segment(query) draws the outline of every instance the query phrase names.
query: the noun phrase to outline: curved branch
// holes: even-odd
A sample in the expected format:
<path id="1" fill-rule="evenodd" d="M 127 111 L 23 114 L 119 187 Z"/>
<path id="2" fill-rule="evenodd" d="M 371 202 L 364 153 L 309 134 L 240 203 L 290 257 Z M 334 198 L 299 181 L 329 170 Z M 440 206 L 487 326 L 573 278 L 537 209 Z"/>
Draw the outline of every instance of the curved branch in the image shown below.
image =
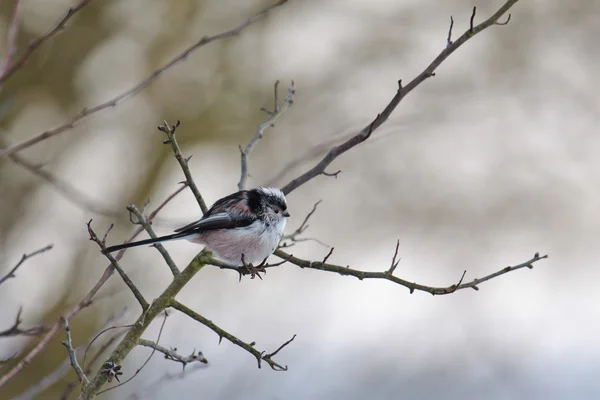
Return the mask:
<path id="1" fill-rule="evenodd" d="M 472 26 L 455 41 L 447 45 L 433 61 L 416 77 L 407 86 L 402 86 L 399 80 L 399 87 L 396 94 L 381 113 L 370 123 L 357 134 L 338 146 L 334 146 L 320 162 L 314 167 L 291 181 L 281 189 L 286 195 L 316 177 L 324 173 L 327 166 L 329 166 L 336 158 L 369 138 L 372 132 L 385 123 L 403 98 L 424 81 L 428 78 L 434 76 L 434 71 L 455 51 L 476 34 L 493 25 L 497 25 L 497 21 L 519 0 L 508 0 L 498 11 L 485 21 L 476 26 Z"/>

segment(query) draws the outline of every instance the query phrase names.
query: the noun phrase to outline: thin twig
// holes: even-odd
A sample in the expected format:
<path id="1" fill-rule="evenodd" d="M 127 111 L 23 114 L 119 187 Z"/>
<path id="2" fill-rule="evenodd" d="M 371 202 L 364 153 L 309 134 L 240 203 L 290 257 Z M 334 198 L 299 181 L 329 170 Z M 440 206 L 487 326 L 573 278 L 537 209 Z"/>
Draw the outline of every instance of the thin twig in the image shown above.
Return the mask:
<path id="1" fill-rule="evenodd" d="M 240 145 L 241 161 L 241 174 L 237 189 L 242 190 L 245 188 L 248 175 L 248 159 L 254 148 L 262 138 L 266 129 L 270 127 L 273 127 L 278 118 L 293 104 L 293 97 L 295 93 L 294 82 L 293 80 L 288 90 L 288 94 L 281 105 L 278 104 L 278 97 L 277 90 L 279 81 L 276 81 L 274 85 L 274 107 L 273 111 L 265 110 L 270 116 L 268 120 L 258 126 L 255 135 L 246 146 L 243 150 Z"/>
<path id="2" fill-rule="evenodd" d="M 64 28 L 67 22 L 78 12 L 92 0 L 81 0 L 75 5 L 70 7 L 65 14 L 49 31 L 30 42 L 25 50 L 19 58 L 4 67 L 0 74 L 0 85 L 6 81 L 18 70 L 22 67 L 34 51 L 40 47 L 43 43 L 51 38 Z"/>
<path id="3" fill-rule="evenodd" d="M 0 286 L 7 280 L 15 277 L 15 273 L 20 266 L 28 259 L 45 252 L 50 250 L 53 248 L 53 244 L 50 244 L 40 249 L 28 254 L 24 254 L 16 265 L 4 276 L 0 280 Z"/>
<path id="4" fill-rule="evenodd" d="M 398 238 L 395 250 L 390 267 L 387 271 L 388 274 L 393 274 L 398 265 L 400 261 L 400 259 L 398 256 L 399 249 L 399 245 L 400 243 Z"/>
<path id="5" fill-rule="evenodd" d="M 135 214 L 138 223 L 141 224 L 151 238 L 155 239 L 158 237 L 154 231 L 150 223 L 146 219 L 141 211 L 140 212 L 134 204 L 130 204 L 127 208 L 131 213 Z M 172 272 L 173 276 L 177 276 L 180 272 L 177 266 L 173 260 L 168 252 L 161 243 L 155 243 L 154 246 L 159 252 L 163 257 L 163 258 Z"/>
<path id="6" fill-rule="evenodd" d="M 163 126 L 158 126 L 158 129 L 166 134 L 168 139 L 163 143 L 170 144 L 174 155 L 180 166 L 184 174 L 186 179 L 185 183 L 189 186 L 199 206 L 204 214 L 209 210 L 201 194 L 194 181 L 189 167 L 188 162 L 191 157 L 185 158 L 182 153 L 176 140 L 175 135 L 176 129 L 180 126 L 180 121 L 178 121 L 173 125 L 169 125 L 165 120 Z"/>
<path id="7" fill-rule="evenodd" d="M 181 363 L 184 371 L 188 363 L 197 362 L 207 364 L 208 360 L 204 356 L 202 352 L 194 350 L 189 356 L 183 356 L 177 353 L 177 348 L 167 348 L 149 340 L 144 339 L 140 339 L 138 344 L 141 346 L 149 347 L 164 354 L 166 359 Z"/>
<path id="8" fill-rule="evenodd" d="M 271 359 L 280 349 L 291 342 L 291 340 L 287 342 L 281 347 L 273 353 L 267 354 L 264 351 L 262 352 L 253 347 L 253 342 L 252 344 L 244 342 L 238 338 L 219 327 L 208 319 L 175 300 L 173 300 L 170 305 L 172 307 L 182 312 L 213 331 L 219 336 L 219 344 L 223 338 L 224 338 L 253 355 L 257 360 L 258 364 L 258 368 L 261 368 L 261 361 L 264 360 L 273 370 L 280 371 L 287 371 L 287 366 L 283 366 Z"/>
<path id="9" fill-rule="evenodd" d="M 38 336 L 44 333 L 48 330 L 46 326 L 39 326 L 26 329 L 22 329 L 19 327 L 21 323 L 22 306 L 21 306 L 16 316 L 15 321 L 11 327 L 3 331 L 0 331 L 0 337 L 23 336 Z"/>
<path id="10" fill-rule="evenodd" d="M 166 71 L 175 65 L 187 59 L 189 55 L 201 47 L 213 42 L 227 38 L 236 36 L 242 32 L 245 28 L 262 19 L 272 10 L 286 3 L 288 0 L 280 0 L 232 29 L 210 36 L 205 36 L 169 61 L 164 65 L 155 71 L 147 78 L 126 91 L 105 102 L 89 108 L 85 108 L 71 119 L 63 124 L 52 129 L 43 132 L 29 139 L 27 139 L 6 149 L 0 150 L 0 158 L 2 158 L 36 144 L 48 138 L 55 136 L 73 128 L 81 120 L 104 109 L 116 106 L 120 102 L 136 94 L 144 89 L 156 80 L 161 75 Z M 11 74 L 17 69 L 11 67 L 9 70 Z M 79 3 L 86 3 L 90 0 L 84 0 Z M 6 81 L 6 73 L 4 79 Z"/>
<path id="11" fill-rule="evenodd" d="M 318 239 L 314 238 L 298 238 L 298 236 L 305 232 L 309 228 L 308 222 L 315 212 L 318 206 L 323 200 L 318 200 L 313 206 L 312 210 L 308 213 L 303 221 L 299 227 L 295 231 L 288 235 L 284 235 L 281 239 L 279 247 L 283 248 L 287 248 L 291 247 L 296 243 L 306 241 L 313 241 L 325 247 L 332 247 Z M 284 241 L 289 240 L 291 243 Z"/>
<path id="12" fill-rule="evenodd" d="M 120 266 L 117 259 L 110 254 L 106 252 L 106 248 L 105 241 L 106 237 L 105 235 L 104 240 L 100 240 L 94 231 L 91 227 L 92 220 L 89 220 L 87 224 L 88 232 L 91 240 L 97 243 L 101 250 L 101 251 L 110 262 L 117 271 L 125 283 L 129 288 L 136 299 L 144 311 L 148 308 L 148 303 L 143 296 L 135 284 L 131 280 L 126 273 Z"/>
<path id="13" fill-rule="evenodd" d="M 84 384 L 88 384 L 88 380 L 85 374 L 80 366 L 79 366 L 76 355 L 76 352 L 72 345 L 71 333 L 69 324 L 68 319 L 64 319 L 64 323 L 66 334 L 66 340 L 61 343 L 66 347 L 68 352 L 71 366 L 75 371 L 80 382 Z"/>
<path id="14" fill-rule="evenodd" d="M 292 256 L 279 249 L 273 254 L 289 262 L 302 268 L 306 268 L 337 273 L 346 276 L 354 276 L 360 280 L 367 279 L 384 279 L 408 288 L 412 294 L 415 291 L 421 291 L 429 293 L 433 295 L 442 295 L 451 294 L 459 290 L 470 288 L 477 290 L 479 284 L 513 271 L 524 268 L 533 268 L 534 263 L 547 258 L 547 255 L 541 256 L 537 252 L 533 258 L 520 264 L 513 266 L 509 266 L 481 278 L 474 279 L 463 284 L 464 272 L 459 283 L 446 287 L 436 287 L 419 284 L 402 279 L 395 276 L 390 273 L 391 268 L 383 272 L 373 272 L 354 269 L 324 262 L 303 260 Z"/>
<path id="15" fill-rule="evenodd" d="M 405 86 L 402 86 L 399 81 L 399 87 L 395 95 L 385 108 L 378 116 L 358 133 L 343 143 L 339 145 L 332 147 L 320 162 L 312 168 L 291 181 L 281 189 L 286 195 L 316 177 L 322 174 L 325 170 L 337 157 L 353 148 L 366 140 L 371 134 L 375 130 L 380 126 L 385 123 L 403 98 L 423 82 L 427 79 L 435 75 L 434 71 L 455 51 L 467 41 L 478 33 L 495 24 L 518 0 L 508 0 L 490 18 L 478 25 L 468 30 L 455 41 L 443 49 L 439 54 L 421 73 Z"/>
<path id="16" fill-rule="evenodd" d="M 26 366 L 30 364 L 34 357 L 47 347 L 52 339 L 57 335 L 62 325 L 62 317 L 57 319 L 40 341 L 21 360 L 6 373 L 0 377 L 0 388 L 3 386 L 15 376 Z M 76 315 L 82 310 L 91 305 L 95 296 L 114 272 L 113 264 L 109 264 L 100 278 L 92 288 L 78 304 L 64 314 L 64 318 L 69 319 Z M 188 186 L 182 185 L 164 200 L 148 217 L 148 221 L 153 220 L 156 216 L 167 204 Z M 140 226 L 132 235 L 127 242 L 133 241 L 144 230 Z M 127 250 L 123 249 L 114 257 L 117 261 L 121 259 Z"/>

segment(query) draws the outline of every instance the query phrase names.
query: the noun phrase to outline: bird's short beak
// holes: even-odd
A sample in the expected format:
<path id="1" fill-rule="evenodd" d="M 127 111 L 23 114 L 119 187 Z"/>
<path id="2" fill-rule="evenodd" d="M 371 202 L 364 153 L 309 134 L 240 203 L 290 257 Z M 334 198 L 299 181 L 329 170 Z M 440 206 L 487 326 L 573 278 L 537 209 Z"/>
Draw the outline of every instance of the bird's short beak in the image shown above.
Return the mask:
<path id="1" fill-rule="evenodd" d="M 289 212 L 285 211 L 283 214 L 284 217 L 290 217 L 290 216 Z"/>

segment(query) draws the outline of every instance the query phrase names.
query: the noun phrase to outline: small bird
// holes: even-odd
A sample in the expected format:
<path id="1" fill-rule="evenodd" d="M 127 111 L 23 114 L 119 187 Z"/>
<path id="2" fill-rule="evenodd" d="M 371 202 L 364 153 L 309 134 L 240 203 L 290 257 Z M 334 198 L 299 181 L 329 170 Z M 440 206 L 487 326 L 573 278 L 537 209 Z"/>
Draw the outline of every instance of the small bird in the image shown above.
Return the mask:
<path id="1" fill-rule="evenodd" d="M 247 268 L 253 264 L 263 262 L 274 252 L 282 237 L 289 215 L 285 196 L 282 191 L 276 188 L 267 188 L 259 187 L 254 189 L 239 191 L 217 200 L 201 219 L 175 230 L 175 233 L 153 239 L 149 239 L 108 247 L 105 252 L 110 253 L 121 249 L 179 239 L 186 239 L 192 242 L 205 245 L 216 257 L 233 266 L 243 266 Z M 254 276 L 255 270 L 250 272 Z"/>

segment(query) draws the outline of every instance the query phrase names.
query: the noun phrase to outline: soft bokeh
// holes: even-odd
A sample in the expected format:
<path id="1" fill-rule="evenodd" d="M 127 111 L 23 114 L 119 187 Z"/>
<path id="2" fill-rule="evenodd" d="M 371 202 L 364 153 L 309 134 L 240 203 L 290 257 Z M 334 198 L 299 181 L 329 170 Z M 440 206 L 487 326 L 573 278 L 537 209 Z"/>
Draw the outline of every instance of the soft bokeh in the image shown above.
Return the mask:
<path id="1" fill-rule="evenodd" d="M 201 271 L 177 298 L 238 337 L 270 352 L 296 333 L 298 338 L 277 356 L 288 372 L 257 369 L 253 357 L 176 311 L 168 318 L 160 342 L 185 354 L 199 348 L 210 361 L 209 367 L 189 374 L 184 379 L 148 387 L 168 373 L 180 372 L 181 367 L 157 354 L 132 382 L 104 396 L 120 400 L 135 392 L 145 399 L 180 398 L 229 399 L 433 398 L 462 399 L 595 399 L 600 396 L 599 297 L 597 293 L 600 226 L 600 151 L 598 93 L 600 6 L 599 1 L 519 1 L 507 26 L 490 28 L 463 46 L 403 102 L 387 123 L 367 142 L 344 155 L 329 168 L 342 171 L 338 178 L 318 177 L 289 196 L 291 233 L 319 198 L 323 200 L 306 233 L 336 248 L 329 261 L 375 272 L 389 268 L 396 240 L 400 239 L 399 277 L 425 284 L 444 286 L 455 282 L 466 268 L 468 280 L 528 259 L 537 251 L 551 256 L 531 270 L 521 270 L 450 296 L 434 297 L 382 281 L 364 281 L 287 265 L 269 271 L 264 280 L 237 279 L 237 274 L 212 268 Z M 84 223 L 92 218 L 99 233 L 115 222 L 109 241 L 118 244 L 132 232 L 124 206 L 151 200 L 150 209 L 175 190 L 183 175 L 156 127 L 164 120 L 182 120 L 178 136 L 197 183 L 209 203 L 235 190 L 239 175 L 239 144 L 246 144 L 266 115 L 258 110 L 272 105 L 273 82 L 280 78 L 282 98 L 292 78 L 298 87 L 294 105 L 262 139 L 251 157 L 249 185 L 284 184 L 315 163 L 325 148 L 368 124 L 395 94 L 397 79 L 411 80 L 445 47 L 450 15 L 455 17 L 455 38 L 467 28 L 473 4 L 478 6 L 477 22 L 485 19 L 504 2 L 486 1 L 292 0 L 238 36 L 202 47 L 137 95 L 84 120 L 69 131 L 20 153 L 84 193 L 96 205 L 118 216 L 106 217 L 73 203 L 53 187 L 6 159 L 0 162 L 0 275 L 9 270 L 23 254 L 54 242 L 53 250 L 30 260 L 0 290 L 0 330 L 10 326 L 21 305 L 25 327 L 56 319 L 60 312 L 86 294 L 108 264 L 88 237 Z M 0 91 L 2 142 L 13 144 L 68 121 L 84 107 L 94 106 L 130 88 L 202 36 L 231 28 L 271 2 L 267 1 L 178 1 L 106 0 L 91 2 L 62 33 L 44 45 Z M 82 344 L 113 314 L 128 306 L 124 324 L 136 319 L 139 306 L 116 274 L 100 293 L 98 301 L 71 321 L 75 345 Z M 148 299 L 158 296 L 170 280 L 170 272 L 155 249 L 142 247 L 129 251 L 121 263 Z M 73 1 L 23 0 L 19 48 L 51 27 Z M 66 359 L 62 334 L 4 389 L 0 397 L 16 396 Z M 191 193 L 186 192 L 167 206 L 154 225 L 161 234 L 201 216 Z M 35 339 L 0 339 L 0 359 L 32 348 Z M 293 255 L 320 261 L 329 250 L 315 243 L 303 243 L 293 249 Z M 13 1 L 0 3 L 0 54 L 4 54 Z M 166 245 L 182 268 L 199 250 L 191 243 Z M 123 364 L 127 377 L 145 361 L 150 350 L 138 347 Z M 67 379 L 47 391 L 43 398 L 57 398 Z M 160 321 L 156 321 L 143 336 L 155 341 Z"/>

